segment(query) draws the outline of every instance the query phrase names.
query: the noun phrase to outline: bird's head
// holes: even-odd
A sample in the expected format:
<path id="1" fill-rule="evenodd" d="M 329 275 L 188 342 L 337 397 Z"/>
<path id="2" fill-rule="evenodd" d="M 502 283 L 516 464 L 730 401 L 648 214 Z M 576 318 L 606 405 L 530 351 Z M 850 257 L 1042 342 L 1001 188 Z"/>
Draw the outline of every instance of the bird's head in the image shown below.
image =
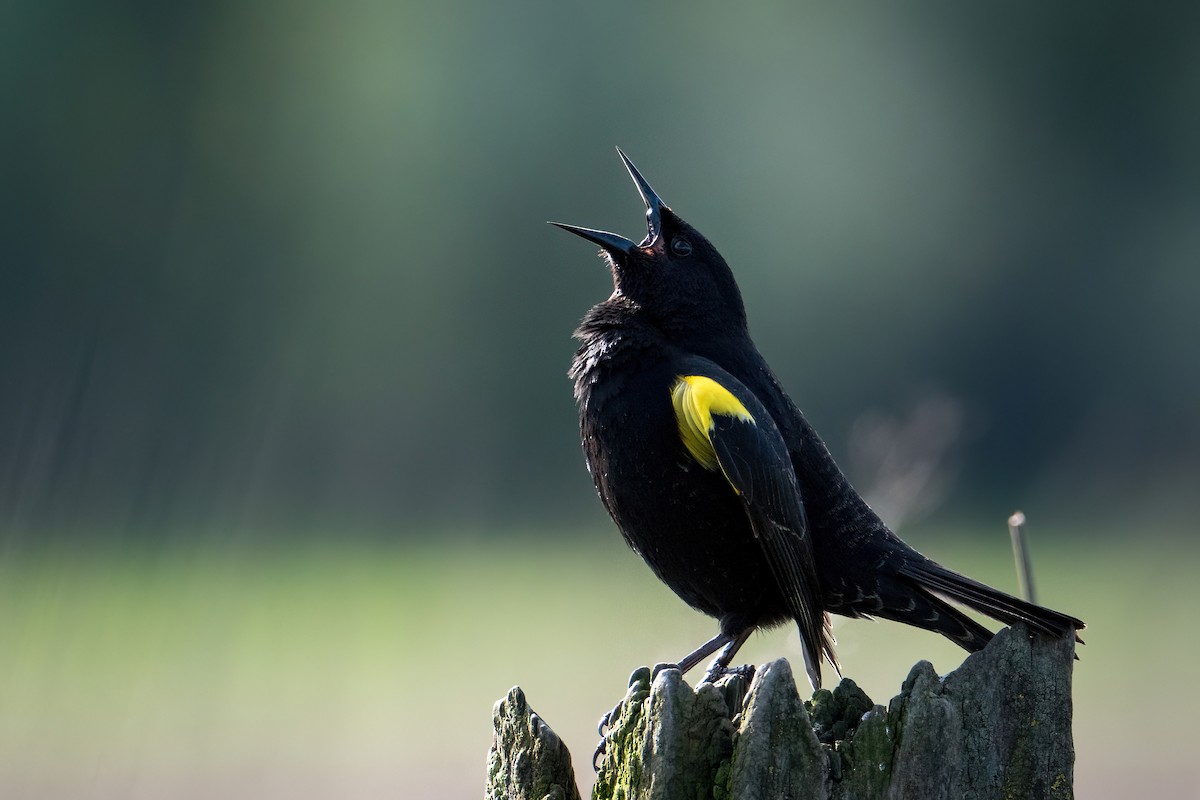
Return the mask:
<path id="1" fill-rule="evenodd" d="M 708 240 L 667 206 L 624 153 L 616 149 L 646 205 L 647 234 L 639 244 L 614 233 L 555 222 L 550 223 L 599 246 L 612 271 L 615 293 L 634 302 L 649 321 L 669 334 L 702 336 L 711 333 L 723 335 L 746 330 L 745 312 L 739 289 L 725 260 Z"/>

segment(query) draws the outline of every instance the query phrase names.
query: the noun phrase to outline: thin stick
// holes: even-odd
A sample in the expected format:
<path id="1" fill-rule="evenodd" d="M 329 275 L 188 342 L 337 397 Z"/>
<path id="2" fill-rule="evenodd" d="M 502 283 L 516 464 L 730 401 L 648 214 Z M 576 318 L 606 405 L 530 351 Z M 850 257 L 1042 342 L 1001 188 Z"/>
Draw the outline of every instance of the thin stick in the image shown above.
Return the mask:
<path id="1" fill-rule="evenodd" d="M 1012 543 L 1014 558 L 1016 564 L 1018 581 L 1022 597 L 1030 603 L 1037 603 L 1032 575 L 1031 561 L 1024 533 L 1025 515 L 1020 511 L 1016 511 L 1008 519 L 1008 526 Z"/>

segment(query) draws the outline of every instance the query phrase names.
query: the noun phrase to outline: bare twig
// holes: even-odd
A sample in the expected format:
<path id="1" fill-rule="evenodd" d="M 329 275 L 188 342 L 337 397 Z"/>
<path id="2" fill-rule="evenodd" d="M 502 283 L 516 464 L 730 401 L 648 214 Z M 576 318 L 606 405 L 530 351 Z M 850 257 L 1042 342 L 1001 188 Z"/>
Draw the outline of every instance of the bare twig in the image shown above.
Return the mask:
<path id="1" fill-rule="evenodd" d="M 1015 511 L 1008 519 L 1008 526 L 1011 538 L 1021 596 L 1030 603 L 1037 603 L 1032 575 L 1031 561 L 1024 533 L 1024 527 L 1026 518 L 1023 512 Z"/>

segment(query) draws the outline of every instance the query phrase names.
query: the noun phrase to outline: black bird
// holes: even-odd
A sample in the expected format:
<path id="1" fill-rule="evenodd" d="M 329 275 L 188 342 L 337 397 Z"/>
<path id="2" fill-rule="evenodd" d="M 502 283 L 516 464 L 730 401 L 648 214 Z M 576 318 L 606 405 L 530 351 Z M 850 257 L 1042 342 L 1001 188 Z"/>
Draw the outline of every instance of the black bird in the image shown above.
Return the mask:
<path id="1" fill-rule="evenodd" d="M 574 336 L 581 341 L 570 371 L 579 410 L 582 445 L 598 494 L 627 542 L 683 601 L 719 620 L 719 634 L 678 662 L 684 673 L 722 647 L 709 672 L 719 675 L 754 630 L 794 620 L 799 628 L 807 671 L 814 688 L 821 687 L 820 657 L 837 667 L 827 611 L 857 618 L 882 617 L 940 633 L 969 651 L 980 650 L 994 634 L 945 600 L 952 599 L 1007 624 L 1023 622 L 1039 635 L 1068 636 L 1085 626 L 1079 619 L 1026 602 L 942 567 L 905 544 L 876 515 L 843 475 L 822 440 L 787 395 L 750 338 L 741 294 L 730 269 L 713 244 L 666 206 L 623 152 L 617 149 L 646 206 L 647 234 L 639 244 L 613 233 L 559 223 L 551 223 L 599 246 L 614 278 L 613 295 L 588 311 Z"/>

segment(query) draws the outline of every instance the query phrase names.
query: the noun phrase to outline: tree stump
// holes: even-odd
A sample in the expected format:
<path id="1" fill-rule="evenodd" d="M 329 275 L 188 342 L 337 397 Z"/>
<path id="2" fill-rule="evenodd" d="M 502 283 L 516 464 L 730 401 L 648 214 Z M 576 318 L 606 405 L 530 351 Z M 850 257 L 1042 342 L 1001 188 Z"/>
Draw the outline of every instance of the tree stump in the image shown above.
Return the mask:
<path id="1" fill-rule="evenodd" d="M 581 800 L 575 780 L 570 753 L 559 737 L 530 709 L 521 688 L 513 687 L 504 698 L 496 703 L 493 712 L 494 738 L 488 759 L 488 784 L 486 797 L 492 800 L 505 800 L 509 798 L 535 798 L 539 800 Z"/>
<path id="2" fill-rule="evenodd" d="M 801 701 L 788 661 L 780 659 L 759 669 L 752 682 L 735 675 L 692 689 L 675 669 L 664 669 L 652 678 L 647 667 L 634 671 L 626 696 L 610 714 L 593 799 L 712 800 L 859 800 L 896 799 L 997 800 L 1073 797 L 1073 763 L 1071 679 L 1075 642 L 1034 637 L 1021 625 L 1001 631 L 983 651 L 968 656 L 959 668 L 940 679 L 928 662 L 918 662 L 888 706 L 875 705 L 847 678 L 832 691 L 818 690 L 811 701 Z M 528 707 L 519 688 L 514 688 L 494 709 L 495 735 L 489 758 L 489 800 L 570 800 L 579 796 L 566 746 Z"/>

